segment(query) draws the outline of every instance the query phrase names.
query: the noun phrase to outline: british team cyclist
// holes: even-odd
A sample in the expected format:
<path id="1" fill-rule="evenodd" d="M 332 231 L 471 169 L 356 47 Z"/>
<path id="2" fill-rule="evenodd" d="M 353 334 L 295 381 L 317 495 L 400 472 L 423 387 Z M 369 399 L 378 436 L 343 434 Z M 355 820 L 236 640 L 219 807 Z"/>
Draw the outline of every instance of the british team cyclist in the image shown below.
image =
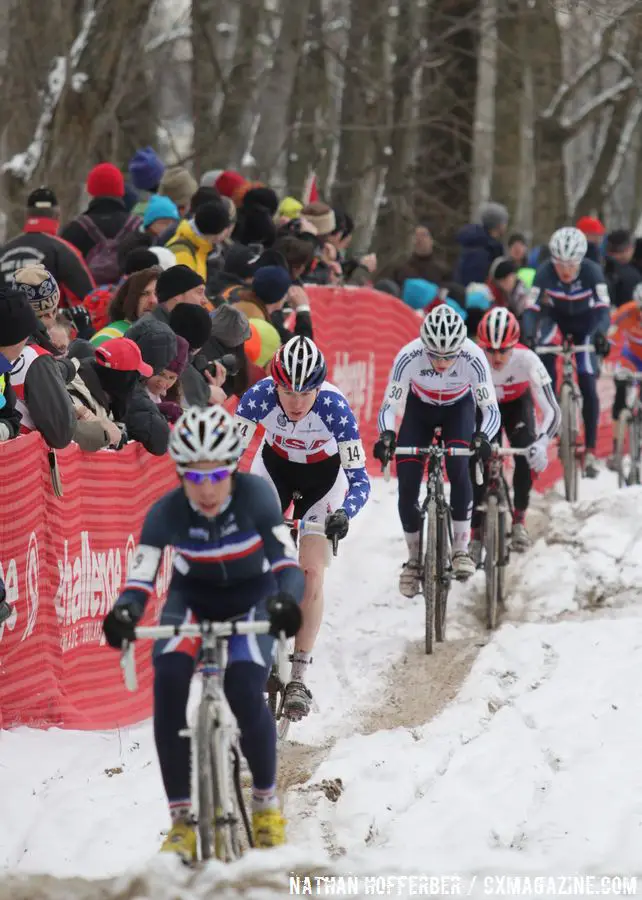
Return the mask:
<path id="1" fill-rule="evenodd" d="M 323 615 L 323 584 L 328 558 L 327 538 L 344 539 L 348 532 L 349 522 L 365 504 L 371 490 L 365 467 L 365 456 L 356 419 L 346 399 L 339 389 L 326 380 L 327 368 L 323 354 L 311 339 L 298 335 L 279 348 L 272 362 L 271 376 L 259 381 L 243 395 L 235 412 L 244 445 L 248 445 L 259 423 L 266 433 L 252 463 L 251 471 L 269 482 L 279 498 L 282 510 L 286 510 L 294 499 L 294 517 L 301 520 L 299 559 L 305 573 L 305 589 L 301 607 L 303 622 L 295 641 L 291 679 L 285 690 L 284 712 L 293 722 L 303 718 L 311 709 L 312 695 L 306 684 L 306 678 Z M 319 523 L 325 525 L 325 536 L 306 532 L 307 523 Z"/>
<path id="2" fill-rule="evenodd" d="M 531 349 L 536 343 L 545 344 L 551 343 L 557 334 L 571 337 L 576 345 L 592 342 L 596 353 L 583 352 L 576 356 L 578 382 L 583 402 L 582 412 L 585 432 L 585 474 L 589 477 L 597 477 L 598 469 L 595 453 L 599 415 L 599 400 L 597 390 L 599 370 L 596 356 L 608 356 L 610 344 L 608 340 L 610 299 L 604 275 L 599 265 L 585 258 L 588 246 L 586 236 L 578 228 L 566 227 L 558 230 L 552 235 L 549 245 L 551 258 L 537 269 L 529 299 L 529 305 L 522 315 L 521 326 L 523 341 Z M 541 357 L 554 383 L 556 382 L 556 355 L 548 354 Z"/>
<path id="3" fill-rule="evenodd" d="M 514 502 L 511 547 L 519 553 L 528 549 L 530 542 L 525 523 L 532 483 L 532 472 L 541 473 L 548 465 L 547 445 L 558 433 L 561 421 L 561 413 L 553 391 L 551 379 L 539 356 L 519 343 L 520 327 L 515 315 L 505 307 L 495 307 L 487 312 L 480 322 L 477 331 L 478 345 L 483 348 L 490 365 L 492 378 L 499 404 L 502 426 L 510 446 L 529 450 L 527 457 L 516 457 L 513 481 Z M 480 559 L 481 543 L 480 527 L 482 513 L 477 509 L 483 498 L 484 487 L 473 482 L 475 506 L 472 519 L 471 554 L 476 561 Z M 534 402 L 539 409 L 541 418 L 537 421 Z"/>
<path id="4" fill-rule="evenodd" d="M 231 415 L 218 406 L 189 408 L 177 419 L 168 450 L 176 465 L 181 485 L 157 501 L 147 514 L 124 589 L 103 625 L 107 642 L 116 649 L 132 639 L 154 585 L 165 547 L 174 547 L 175 554 L 171 582 L 159 623 L 176 625 L 200 620 L 265 619 L 269 607 L 279 604 L 283 631 L 294 634 L 302 619 L 297 604 L 302 596 L 304 576 L 296 560 L 296 550 L 272 492 L 261 478 L 235 472 L 243 447 Z M 253 778 L 253 826 L 256 847 L 271 847 L 285 842 L 285 825 L 276 794 L 276 734 L 274 720 L 264 698 L 274 641 L 270 636 L 235 636 L 229 640 L 229 660 L 224 683 L 225 693 L 241 732 L 241 746 Z M 160 767 L 173 825 L 161 849 L 195 860 L 197 843 L 190 807 L 190 742 L 179 734 L 186 726 L 186 705 L 200 643 L 196 640 L 176 638 L 154 642 L 154 732 Z"/>
<path id="5" fill-rule="evenodd" d="M 635 287 L 633 294 L 633 299 L 613 311 L 612 318 L 612 335 L 619 333 L 625 338 L 618 362 L 618 368 L 634 372 L 642 372 L 642 282 Z M 612 411 L 614 439 L 613 444 L 613 452 L 607 460 L 607 467 L 615 469 L 615 456 L 617 436 L 617 421 L 626 404 L 627 386 L 626 381 L 616 380 L 615 389 L 615 396 Z"/>
<path id="6" fill-rule="evenodd" d="M 500 428 L 500 415 L 488 363 L 482 350 L 466 336 L 466 326 L 460 315 L 447 305 L 439 304 L 429 311 L 420 327 L 420 337 L 403 347 L 395 358 L 378 420 L 380 435 L 373 453 L 384 465 L 393 457 L 396 446 L 427 446 L 432 440 L 435 428 L 441 425 L 443 438 L 448 446 L 470 447 L 485 461 L 490 455 L 490 443 Z M 420 519 L 418 501 L 423 471 L 423 462 L 417 456 L 398 456 L 398 509 L 408 549 L 408 559 L 401 572 L 399 590 L 404 596 L 413 597 L 418 593 L 420 584 L 419 537 Z M 451 505 L 453 524 L 453 574 L 464 581 L 475 572 L 475 564 L 469 554 L 470 524 L 473 497 L 468 457 L 447 457 L 446 466 L 451 488 Z M 395 433 L 396 413 L 403 408 L 403 416 L 397 437 Z M 476 431 L 476 407 L 481 411 L 480 428 Z"/>

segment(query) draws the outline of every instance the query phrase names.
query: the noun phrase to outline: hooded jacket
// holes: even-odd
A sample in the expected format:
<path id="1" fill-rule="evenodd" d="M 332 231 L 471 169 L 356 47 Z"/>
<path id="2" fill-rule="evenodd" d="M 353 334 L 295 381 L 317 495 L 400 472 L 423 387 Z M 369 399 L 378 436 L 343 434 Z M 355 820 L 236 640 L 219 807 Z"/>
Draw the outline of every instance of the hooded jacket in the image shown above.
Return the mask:
<path id="1" fill-rule="evenodd" d="M 160 374 L 171 362 L 176 357 L 177 349 L 177 337 L 170 327 L 159 320 L 151 317 L 143 317 L 128 329 L 125 336 L 133 341 L 139 346 L 143 360 L 153 368 L 155 376 Z"/>
<path id="2" fill-rule="evenodd" d="M 211 243 L 197 233 L 187 220 L 183 220 L 179 224 L 175 234 L 166 245 L 176 255 L 176 263 L 185 265 L 196 272 L 207 282 L 208 273 L 207 259 L 212 250 Z"/>
<path id="3" fill-rule="evenodd" d="M 472 282 L 483 283 L 487 280 L 492 262 L 498 257 L 504 255 L 504 248 L 500 241 L 490 235 L 488 231 L 480 224 L 468 224 L 458 233 L 457 240 L 461 247 L 461 254 L 453 275 L 453 280 L 465 287 Z"/>

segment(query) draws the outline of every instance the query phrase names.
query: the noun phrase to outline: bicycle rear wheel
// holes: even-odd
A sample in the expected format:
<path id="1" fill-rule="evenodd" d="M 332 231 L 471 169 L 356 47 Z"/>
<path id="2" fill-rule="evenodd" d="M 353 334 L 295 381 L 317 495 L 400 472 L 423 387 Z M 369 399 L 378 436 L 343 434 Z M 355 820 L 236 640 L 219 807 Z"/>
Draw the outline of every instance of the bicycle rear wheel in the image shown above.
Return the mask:
<path id="1" fill-rule="evenodd" d="M 291 720 L 284 714 L 285 692 L 287 682 L 289 678 L 284 679 L 280 676 L 286 665 L 289 673 L 290 669 L 289 660 L 286 661 L 279 659 L 273 663 L 268 680 L 266 688 L 267 699 L 268 705 L 275 721 L 277 737 L 278 741 L 284 741 L 287 737 Z"/>
<path id="2" fill-rule="evenodd" d="M 633 460 L 633 436 L 631 428 L 632 418 L 630 410 L 625 408 L 620 413 L 617 422 L 617 426 L 616 447 L 615 451 L 617 472 L 618 476 L 618 487 L 621 488 L 630 484 L 630 478 L 632 470 Z M 627 444 L 629 453 L 627 458 Z"/>
<path id="3" fill-rule="evenodd" d="M 450 509 L 446 506 L 442 514 L 438 515 L 437 540 L 437 562 L 435 604 L 435 638 L 437 642 L 443 642 L 445 635 L 445 626 L 447 603 L 451 579 L 450 570 Z"/>
<path id="4" fill-rule="evenodd" d="M 433 644 L 438 571 L 437 566 L 437 517 L 435 500 L 431 499 L 428 503 L 426 517 L 425 546 L 423 581 L 423 589 L 425 604 L 425 654 L 433 654 Z"/>
<path id="5" fill-rule="evenodd" d="M 498 497 L 491 494 L 487 499 L 487 506 L 484 526 L 485 574 L 487 626 L 489 630 L 495 630 L 497 623 L 497 614 L 500 591 L 500 546 Z"/>
<path id="6" fill-rule="evenodd" d="M 577 426 L 576 409 L 573 385 L 568 382 L 564 382 L 561 387 L 560 394 L 560 405 L 562 416 L 560 435 L 560 455 L 564 473 L 565 497 L 568 502 L 574 502 L 578 499 L 579 481 L 579 473 L 577 457 Z"/>

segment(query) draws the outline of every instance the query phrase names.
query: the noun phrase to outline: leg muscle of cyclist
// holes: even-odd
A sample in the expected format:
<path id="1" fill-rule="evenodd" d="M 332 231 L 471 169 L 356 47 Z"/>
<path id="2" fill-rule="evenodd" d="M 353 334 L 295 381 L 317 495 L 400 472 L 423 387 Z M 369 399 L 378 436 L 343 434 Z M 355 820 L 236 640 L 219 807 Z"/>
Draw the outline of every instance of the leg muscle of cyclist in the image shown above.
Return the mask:
<path id="1" fill-rule="evenodd" d="M 154 735 L 161 773 L 173 821 L 189 816 L 191 808 L 190 759 L 191 750 L 189 741 L 179 736 L 179 732 L 187 727 L 186 712 L 191 680 L 194 672 L 195 660 L 186 653 L 176 652 L 157 656 L 155 660 L 154 683 Z"/>
<path id="2" fill-rule="evenodd" d="M 305 573 L 305 582 L 304 595 L 301 605 L 303 622 L 295 641 L 295 650 L 310 653 L 313 649 L 321 625 L 323 614 L 323 588 L 325 569 L 327 565 L 327 540 L 322 535 L 303 535 L 300 540 L 299 562 Z"/>
<path id="3" fill-rule="evenodd" d="M 260 806 L 269 805 L 265 797 L 272 797 L 276 806 L 275 782 L 276 778 L 276 735 L 274 719 L 265 701 L 264 695 L 269 669 L 252 662 L 235 662 L 228 665 L 224 678 L 225 694 L 231 710 L 237 721 L 241 736 L 241 748 L 249 767 Z"/>

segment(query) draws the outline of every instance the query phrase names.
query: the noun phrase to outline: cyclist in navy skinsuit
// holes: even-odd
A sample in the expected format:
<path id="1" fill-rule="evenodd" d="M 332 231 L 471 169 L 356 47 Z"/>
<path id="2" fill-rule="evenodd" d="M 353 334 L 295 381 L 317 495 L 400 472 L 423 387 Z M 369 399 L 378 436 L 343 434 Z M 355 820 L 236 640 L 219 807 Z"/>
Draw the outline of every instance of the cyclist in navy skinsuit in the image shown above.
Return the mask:
<path id="1" fill-rule="evenodd" d="M 177 464 L 181 486 L 159 499 L 147 514 L 123 592 L 103 624 L 108 643 L 117 648 L 134 637 L 134 627 L 141 618 L 154 585 L 165 547 L 173 547 L 175 554 L 171 581 L 160 624 L 177 624 L 200 620 L 266 619 L 268 600 L 275 597 L 300 619 L 296 606 L 302 599 L 304 578 L 291 537 L 271 487 L 255 475 L 235 473 L 243 446 L 232 417 L 222 407 L 188 408 L 175 425 L 168 451 Z M 275 641 L 270 635 L 250 636 L 234 635 L 229 641 L 228 667 L 225 674 L 225 693 L 241 733 L 241 747 L 253 777 L 253 828 L 256 847 L 282 845 L 285 825 L 276 796 L 276 737 L 274 721 L 263 697 Z M 178 735 L 186 726 L 186 707 L 200 641 L 178 637 L 154 643 L 154 729 L 158 755 L 173 825 L 162 849 L 196 858 L 196 834 L 190 818 L 190 742 Z"/>
<path id="2" fill-rule="evenodd" d="M 528 308 L 524 311 L 521 324 L 523 344 L 533 347 L 539 334 L 539 343 L 546 344 L 552 341 L 558 328 L 563 337 L 570 336 L 575 344 L 593 343 L 595 353 L 584 352 L 577 355 L 577 378 L 582 397 L 586 447 L 585 474 L 589 477 L 596 477 L 598 470 L 595 453 L 599 415 L 599 400 L 597 392 L 597 379 L 599 375 L 597 356 L 606 356 L 610 348 L 606 335 L 610 325 L 610 299 L 604 275 L 599 265 L 585 258 L 587 250 L 587 239 L 577 228 L 561 228 L 553 234 L 549 244 L 552 258 L 538 268 L 533 284 Z M 548 354 L 541 358 L 555 384 L 556 378 L 556 355 Z"/>

